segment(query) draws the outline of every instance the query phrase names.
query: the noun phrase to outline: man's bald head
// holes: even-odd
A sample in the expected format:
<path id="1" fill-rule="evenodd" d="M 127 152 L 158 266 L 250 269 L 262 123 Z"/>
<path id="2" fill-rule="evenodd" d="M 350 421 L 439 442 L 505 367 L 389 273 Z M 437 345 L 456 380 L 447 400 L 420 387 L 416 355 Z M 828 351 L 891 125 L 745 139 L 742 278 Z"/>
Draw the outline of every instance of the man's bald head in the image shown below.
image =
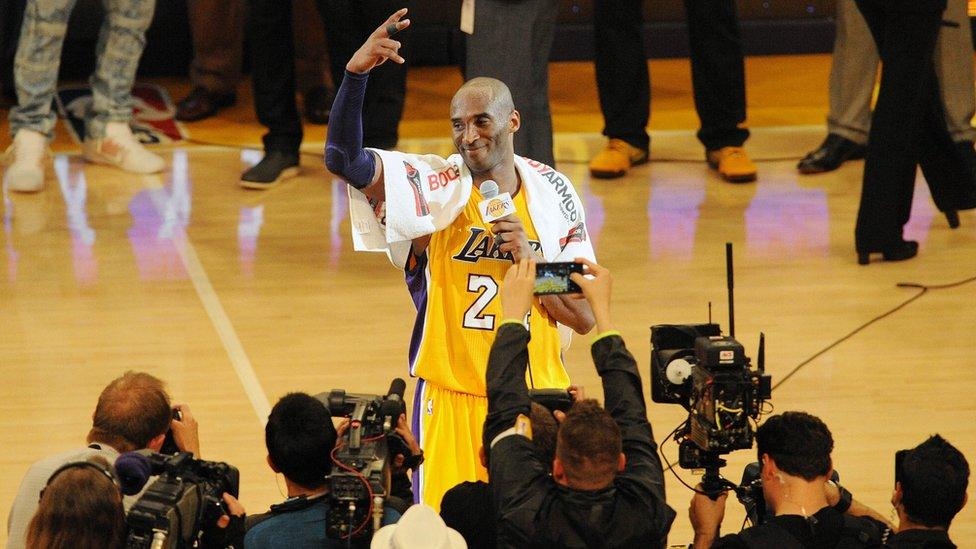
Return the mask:
<path id="1" fill-rule="evenodd" d="M 451 105 L 451 113 L 455 113 L 461 102 L 470 97 L 476 97 L 484 100 L 493 114 L 500 118 L 505 117 L 515 109 L 511 93 L 507 85 L 499 80 L 487 77 L 476 77 L 464 83 L 454 95 Z"/>

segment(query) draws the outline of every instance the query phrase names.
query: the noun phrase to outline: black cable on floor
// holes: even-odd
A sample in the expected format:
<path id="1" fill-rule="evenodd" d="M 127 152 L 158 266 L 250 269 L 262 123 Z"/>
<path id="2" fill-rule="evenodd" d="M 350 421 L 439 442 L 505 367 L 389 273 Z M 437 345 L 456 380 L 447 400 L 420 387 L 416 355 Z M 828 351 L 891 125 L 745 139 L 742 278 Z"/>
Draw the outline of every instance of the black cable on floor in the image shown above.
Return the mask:
<path id="1" fill-rule="evenodd" d="M 774 391 L 805 366 L 824 354 L 873 324 L 895 313 L 926 294 L 930 290 L 938 290 L 952 288 L 976 281 L 976 275 L 967 279 L 952 283 L 940 285 L 926 285 L 918 283 L 898 283 L 895 287 L 904 288 L 913 288 L 921 290 L 900 304 L 857 327 L 849 333 L 825 347 L 800 363 L 772 387 Z"/>

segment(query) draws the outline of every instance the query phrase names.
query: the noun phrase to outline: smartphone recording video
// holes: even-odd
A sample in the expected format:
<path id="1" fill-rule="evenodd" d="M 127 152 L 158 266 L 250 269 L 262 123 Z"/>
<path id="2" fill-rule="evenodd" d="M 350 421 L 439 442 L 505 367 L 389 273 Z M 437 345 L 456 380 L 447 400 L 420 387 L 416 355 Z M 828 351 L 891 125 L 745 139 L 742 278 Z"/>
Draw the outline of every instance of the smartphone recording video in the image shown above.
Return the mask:
<path id="1" fill-rule="evenodd" d="M 582 274 L 583 270 L 583 264 L 572 262 L 554 262 L 536 264 L 536 277 L 534 289 L 534 295 L 568 294 L 581 293 L 580 287 L 570 279 L 570 274 L 574 272 Z"/>

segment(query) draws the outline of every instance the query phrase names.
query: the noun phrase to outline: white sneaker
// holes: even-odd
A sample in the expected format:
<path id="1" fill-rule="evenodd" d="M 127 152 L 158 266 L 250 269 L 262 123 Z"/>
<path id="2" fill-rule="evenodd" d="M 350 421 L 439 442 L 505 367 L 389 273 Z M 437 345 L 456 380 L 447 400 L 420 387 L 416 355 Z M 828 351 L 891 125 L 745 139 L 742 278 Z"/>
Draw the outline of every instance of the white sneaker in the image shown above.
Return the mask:
<path id="1" fill-rule="evenodd" d="M 36 131 L 27 129 L 19 129 L 16 133 L 12 145 L 6 150 L 6 161 L 8 165 L 3 177 L 3 184 L 9 191 L 24 192 L 36 192 L 42 190 L 44 186 L 44 165 L 48 156 L 47 139 L 44 135 Z"/>
<path id="2" fill-rule="evenodd" d="M 91 162 L 112 165 L 129 172 L 146 174 L 161 172 L 165 167 L 165 162 L 162 157 L 147 150 L 137 139 L 133 134 L 127 123 L 121 122 L 109 122 L 106 126 L 106 135 L 101 138 L 85 138 L 83 146 L 84 157 Z"/>

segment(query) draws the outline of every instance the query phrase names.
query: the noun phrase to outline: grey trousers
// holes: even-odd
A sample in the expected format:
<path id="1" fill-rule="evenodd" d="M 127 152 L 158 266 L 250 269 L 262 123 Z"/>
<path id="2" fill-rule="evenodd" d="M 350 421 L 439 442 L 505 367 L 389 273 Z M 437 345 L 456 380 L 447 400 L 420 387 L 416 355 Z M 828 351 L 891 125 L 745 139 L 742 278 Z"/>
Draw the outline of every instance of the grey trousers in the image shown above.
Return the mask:
<path id="1" fill-rule="evenodd" d="M 879 56 L 872 36 L 862 15 L 853 0 L 837 0 L 836 33 L 829 85 L 829 100 L 828 131 L 860 144 L 867 143 L 871 119 L 870 104 L 879 65 Z M 957 26 L 942 26 L 939 33 L 934 60 L 948 128 L 954 142 L 974 141 L 976 130 L 970 125 L 976 109 L 976 93 L 974 89 L 973 47 L 966 0 L 948 0 L 944 20 Z"/>
<path id="2" fill-rule="evenodd" d="M 107 122 L 128 121 L 132 116 L 133 102 L 131 94 L 137 67 L 145 45 L 145 33 L 152 20 L 156 0 L 102 0 L 106 13 L 100 30 L 96 50 L 96 68 L 89 80 L 93 93 L 93 103 L 86 115 L 86 137 L 103 138 Z M 14 72 L 18 103 L 9 113 L 11 136 L 23 127 L 50 136 L 56 122 L 56 114 L 51 108 L 56 89 L 62 46 L 67 32 L 68 20 L 77 0 L 27 0 L 15 61 Z"/>
<path id="3" fill-rule="evenodd" d="M 495 78 L 507 84 L 512 94 L 515 107 L 521 116 L 521 127 L 515 135 L 515 153 L 552 166 L 554 162 L 552 138 L 552 126 L 548 95 L 548 61 L 553 39 L 558 8 L 557 0 L 477 0 L 475 4 L 475 20 L 474 33 L 466 38 L 466 79 L 482 76 Z"/>

